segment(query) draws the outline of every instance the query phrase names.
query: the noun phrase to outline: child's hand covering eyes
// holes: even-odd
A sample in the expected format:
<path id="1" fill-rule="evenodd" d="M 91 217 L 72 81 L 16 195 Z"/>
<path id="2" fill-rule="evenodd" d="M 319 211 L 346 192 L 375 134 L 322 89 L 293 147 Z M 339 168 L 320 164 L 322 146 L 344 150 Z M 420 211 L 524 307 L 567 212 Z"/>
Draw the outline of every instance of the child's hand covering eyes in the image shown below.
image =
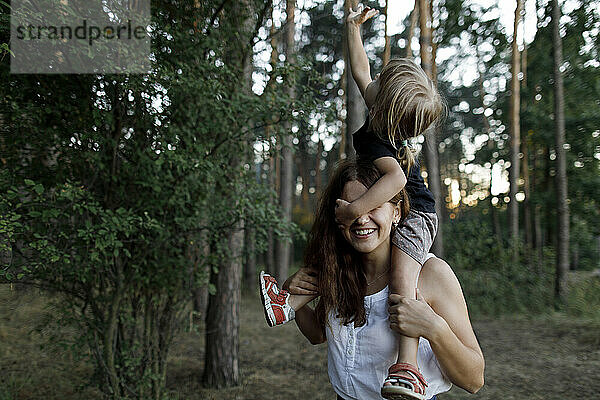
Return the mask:
<path id="1" fill-rule="evenodd" d="M 340 225 L 347 226 L 351 225 L 357 217 L 354 213 L 350 202 L 341 199 L 337 199 L 336 202 L 335 214 L 336 218 L 336 223 Z"/>

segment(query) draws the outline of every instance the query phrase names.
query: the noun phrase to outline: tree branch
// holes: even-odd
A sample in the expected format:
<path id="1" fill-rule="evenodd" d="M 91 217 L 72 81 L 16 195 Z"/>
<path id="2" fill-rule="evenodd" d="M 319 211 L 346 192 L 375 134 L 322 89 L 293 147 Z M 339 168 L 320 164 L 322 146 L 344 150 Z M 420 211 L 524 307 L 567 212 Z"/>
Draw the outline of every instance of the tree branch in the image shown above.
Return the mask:
<path id="1" fill-rule="evenodd" d="M 268 123 L 260 124 L 245 130 L 241 130 L 238 134 L 230 137 L 226 137 L 213 146 L 213 147 L 209 152 L 205 154 L 204 159 L 208 158 L 208 157 L 213 155 L 219 147 L 228 142 L 235 139 L 239 139 L 244 136 L 250 131 L 259 129 L 264 127 L 276 125 L 283 121 L 281 118 L 273 123 Z"/>
<path id="2" fill-rule="evenodd" d="M 215 11 L 212 16 L 210 21 L 204 33 L 207 36 L 211 35 L 210 34 L 210 29 L 216 20 L 218 14 L 222 11 L 226 4 L 229 0 L 223 0 L 223 1 Z"/>

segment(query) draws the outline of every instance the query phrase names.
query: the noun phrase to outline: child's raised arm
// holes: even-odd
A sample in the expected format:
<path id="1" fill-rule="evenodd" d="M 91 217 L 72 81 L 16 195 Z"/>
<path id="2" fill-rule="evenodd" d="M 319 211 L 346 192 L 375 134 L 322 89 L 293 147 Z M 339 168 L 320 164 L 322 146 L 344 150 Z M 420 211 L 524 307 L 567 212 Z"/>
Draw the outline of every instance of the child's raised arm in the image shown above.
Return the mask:
<path id="1" fill-rule="evenodd" d="M 369 19 L 378 14 L 377 10 L 368 7 L 364 8 L 361 3 L 356 11 L 350 9 L 347 20 L 349 57 L 350 61 L 352 74 L 363 97 L 364 97 L 366 88 L 372 80 L 370 74 L 370 68 L 367 56 L 363 46 L 360 30 L 360 25 Z"/>

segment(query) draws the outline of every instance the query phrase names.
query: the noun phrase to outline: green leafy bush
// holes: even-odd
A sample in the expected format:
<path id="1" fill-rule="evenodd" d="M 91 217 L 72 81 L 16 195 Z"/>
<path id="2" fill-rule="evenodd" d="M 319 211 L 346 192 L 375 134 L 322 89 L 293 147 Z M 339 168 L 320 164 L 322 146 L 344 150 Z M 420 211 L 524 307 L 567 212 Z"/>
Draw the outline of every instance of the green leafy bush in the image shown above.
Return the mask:
<path id="1" fill-rule="evenodd" d="M 513 262 L 513 248 L 508 239 L 493 233 L 490 225 L 483 218 L 465 218 L 445 225 L 445 238 L 452 238 L 445 243 L 445 258 L 456 273 L 461 283 L 471 314 L 490 316 L 515 313 L 537 313 L 551 310 L 553 303 L 553 273 L 554 259 L 549 249 L 545 249 L 545 263 L 530 254 L 523 244 L 518 244 L 518 263 Z"/>
<path id="2" fill-rule="evenodd" d="M 569 285 L 568 301 L 566 310 L 568 314 L 578 317 L 590 318 L 600 320 L 600 277 L 596 274 L 585 274 L 585 276 L 581 279 L 576 280 Z"/>

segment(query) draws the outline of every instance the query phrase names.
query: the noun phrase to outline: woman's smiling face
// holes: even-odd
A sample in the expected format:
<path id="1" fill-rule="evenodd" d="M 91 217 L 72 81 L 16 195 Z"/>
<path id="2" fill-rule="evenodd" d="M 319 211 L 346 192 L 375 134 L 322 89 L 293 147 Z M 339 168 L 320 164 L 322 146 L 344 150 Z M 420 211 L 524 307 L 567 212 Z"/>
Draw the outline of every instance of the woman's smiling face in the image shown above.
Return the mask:
<path id="1" fill-rule="evenodd" d="M 360 253 L 370 253 L 376 250 L 381 250 L 385 252 L 389 252 L 391 225 L 400 221 L 400 208 L 387 201 L 381 206 L 357 218 L 350 226 L 341 226 L 343 237 Z M 362 196 L 368 189 L 361 183 L 357 181 L 349 181 L 345 185 L 341 195 L 341 199 L 351 202 Z"/>

